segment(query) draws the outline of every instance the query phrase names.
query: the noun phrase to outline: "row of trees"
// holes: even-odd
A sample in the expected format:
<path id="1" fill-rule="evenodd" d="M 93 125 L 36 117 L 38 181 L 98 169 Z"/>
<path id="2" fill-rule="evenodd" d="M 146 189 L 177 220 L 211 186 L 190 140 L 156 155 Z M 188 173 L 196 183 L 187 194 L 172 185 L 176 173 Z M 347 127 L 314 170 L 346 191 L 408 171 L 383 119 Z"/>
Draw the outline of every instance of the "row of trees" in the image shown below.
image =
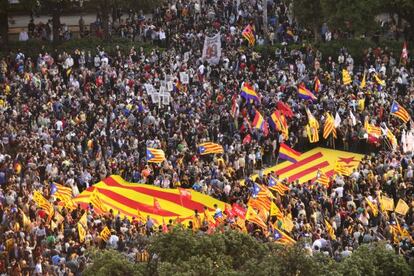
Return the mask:
<path id="1" fill-rule="evenodd" d="M 318 33 L 323 22 L 340 29 L 357 33 L 364 33 L 372 31 L 379 25 L 375 23 L 375 17 L 380 14 L 397 15 L 399 20 L 404 20 L 410 24 L 411 28 L 411 34 L 414 34 L 414 0 L 361 0 L 357 1 L 349 0 L 285 0 L 293 6 L 293 12 L 295 17 L 302 26 L 305 26 L 314 32 L 315 39 L 319 38 Z"/>
<path id="2" fill-rule="evenodd" d="M 92 12 L 100 10 L 102 18 L 103 31 L 105 38 L 109 38 L 109 18 L 111 13 L 114 8 L 121 8 L 121 9 L 138 11 L 142 10 L 147 12 L 162 2 L 162 0 L 88 0 L 87 4 L 91 7 L 95 7 Z M 47 9 L 50 13 L 52 17 L 53 33 L 54 45 L 59 44 L 59 34 L 60 18 L 63 13 L 74 6 L 82 8 L 84 1 L 80 0 L 20 0 L 20 6 L 24 11 L 28 13 L 36 9 Z M 11 5 L 8 0 L 0 0 L 0 36 L 2 37 L 4 46 L 7 47 L 8 43 L 8 37 L 9 27 L 8 22 Z"/>
<path id="3" fill-rule="evenodd" d="M 311 256 L 303 249 L 303 245 L 299 244 L 291 247 L 285 247 L 271 243 L 263 243 L 248 235 L 237 232 L 226 232 L 222 234 L 218 233 L 211 235 L 198 235 L 188 231 L 176 230 L 170 233 L 154 236 L 148 240 L 144 240 L 137 244 L 137 248 L 146 246 L 151 256 L 148 261 L 134 264 L 116 251 L 107 250 L 91 251 L 92 262 L 82 274 L 95 276 L 104 275 L 217 275 L 337 275 L 414 275 L 414 264 L 405 262 L 404 258 L 387 248 L 381 243 L 360 246 L 352 255 L 339 262 L 323 254 L 315 254 Z"/>

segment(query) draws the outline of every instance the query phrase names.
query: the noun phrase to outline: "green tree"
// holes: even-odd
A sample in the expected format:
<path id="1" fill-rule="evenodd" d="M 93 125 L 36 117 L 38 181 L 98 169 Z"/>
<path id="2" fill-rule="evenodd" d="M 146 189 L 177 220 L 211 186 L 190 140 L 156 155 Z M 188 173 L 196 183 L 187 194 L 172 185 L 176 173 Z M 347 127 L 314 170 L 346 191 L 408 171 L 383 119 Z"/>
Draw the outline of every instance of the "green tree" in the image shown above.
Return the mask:
<path id="1" fill-rule="evenodd" d="M 326 20 L 330 25 L 355 34 L 368 32 L 374 30 L 378 25 L 375 21 L 375 17 L 380 10 L 379 3 L 377 0 L 361 0 L 357 1 L 349 0 L 321 0 L 321 7 L 325 16 Z"/>
<path id="2" fill-rule="evenodd" d="M 143 266 L 136 266 L 131 262 L 127 260 L 125 256 L 116 251 L 112 250 L 97 250 L 90 252 L 93 261 L 92 265 L 88 266 L 82 275 L 89 276 L 105 276 L 110 275 L 114 276 L 137 275 L 144 275 Z"/>
<path id="3" fill-rule="evenodd" d="M 319 31 L 321 26 L 323 22 L 325 22 L 321 4 L 321 0 L 291 0 L 287 1 L 292 5 L 294 15 L 299 24 L 308 28 L 313 32 L 315 40 L 316 41 L 320 40 L 320 36 Z"/>
<path id="4" fill-rule="evenodd" d="M 0 35 L 2 39 L 0 42 L 0 46 L 2 46 L 6 48 L 8 48 L 8 30 L 9 32 L 8 20 L 9 2 L 8 0 L 0 0 Z M 1 45 L 2 42 L 3 45 Z"/>
<path id="5" fill-rule="evenodd" d="M 412 0 L 378 0 L 378 4 L 380 8 L 380 12 L 392 15 L 397 15 L 399 19 L 403 19 L 407 21 L 410 25 L 411 29 L 410 28 L 411 39 L 413 39 L 414 37 L 414 1 Z"/>
<path id="6" fill-rule="evenodd" d="M 377 244 L 361 245 L 353 254 L 338 265 L 338 271 L 343 275 L 371 275 L 375 276 L 398 275 L 412 275 L 413 272 L 410 267 L 401 255 L 395 254 L 394 250 L 387 249 L 383 243 L 375 243 Z"/>

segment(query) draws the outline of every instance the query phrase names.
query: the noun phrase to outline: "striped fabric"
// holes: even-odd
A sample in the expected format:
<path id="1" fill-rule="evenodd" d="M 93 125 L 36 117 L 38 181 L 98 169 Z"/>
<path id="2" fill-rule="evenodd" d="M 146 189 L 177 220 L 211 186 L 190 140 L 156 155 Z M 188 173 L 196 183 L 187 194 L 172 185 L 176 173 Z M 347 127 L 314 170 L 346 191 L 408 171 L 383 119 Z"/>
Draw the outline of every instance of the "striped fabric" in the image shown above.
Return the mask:
<path id="1" fill-rule="evenodd" d="M 223 147 L 220 145 L 215 143 L 209 142 L 204 142 L 206 143 L 199 144 L 198 147 L 198 153 L 199 151 L 200 155 L 214 154 L 220 154 L 224 152 Z"/>
<path id="2" fill-rule="evenodd" d="M 148 148 L 147 147 L 146 154 L 147 162 L 152 163 L 160 163 L 164 161 L 165 159 L 165 155 L 164 151 L 160 149 Z"/>
<path id="3" fill-rule="evenodd" d="M 331 114 L 329 113 L 327 113 L 327 118 L 325 122 L 323 134 L 323 138 L 326 139 L 332 134 L 334 138 L 337 138 L 336 130 L 335 125 L 335 120 Z"/>
<path id="4" fill-rule="evenodd" d="M 406 123 L 411 119 L 409 114 L 405 108 L 400 105 L 395 101 L 394 101 L 391 107 L 391 111 L 390 114 L 394 116 L 399 118 L 400 119 L 405 123 Z"/>
<path id="5" fill-rule="evenodd" d="M 297 242 L 295 240 L 288 235 L 286 234 L 281 230 L 277 228 L 273 229 L 273 237 L 276 243 L 284 245 L 293 245 Z"/>
<path id="6" fill-rule="evenodd" d="M 72 189 L 63 185 L 62 185 L 55 182 L 53 183 L 52 184 L 51 195 L 53 195 L 57 198 L 63 201 L 65 201 L 72 198 Z"/>
<path id="7" fill-rule="evenodd" d="M 249 23 L 245 28 L 242 33 L 242 35 L 248 42 L 250 46 L 254 46 L 255 42 L 255 38 L 253 29 L 251 25 Z"/>
<path id="8" fill-rule="evenodd" d="M 149 215 L 154 221 L 156 225 L 161 225 L 163 217 L 168 222 L 170 218 L 174 220 L 178 218 L 183 219 L 183 223 L 187 222 L 187 218 L 194 214 L 194 210 L 198 210 L 201 215 L 204 211 L 205 206 L 211 211 L 215 210 L 214 203 L 221 209 L 224 209 L 224 203 L 209 196 L 199 193 L 195 191 L 191 191 L 191 200 L 187 197 L 181 196 L 178 189 L 165 189 L 150 185 L 131 183 L 126 181 L 119 176 L 113 175 L 90 187 L 77 196 L 74 201 L 84 209 L 87 209 L 93 195 L 95 189 L 102 206 L 108 211 L 111 209 L 116 213 L 120 212 L 121 216 L 125 216 L 130 219 L 138 217 L 138 211 L 141 218 L 145 218 Z M 158 212 L 154 207 L 154 198 L 156 198 L 161 208 Z"/>

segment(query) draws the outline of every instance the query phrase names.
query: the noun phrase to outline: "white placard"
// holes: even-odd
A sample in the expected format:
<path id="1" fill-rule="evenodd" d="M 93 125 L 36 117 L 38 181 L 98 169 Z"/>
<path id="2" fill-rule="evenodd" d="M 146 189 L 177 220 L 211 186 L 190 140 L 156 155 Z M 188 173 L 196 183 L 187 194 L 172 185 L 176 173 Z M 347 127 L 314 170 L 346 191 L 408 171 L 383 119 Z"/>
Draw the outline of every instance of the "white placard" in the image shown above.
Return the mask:
<path id="1" fill-rule="evenodd" d="M 167 91 L 171 92 L 172 90 L 173 92 L 173 82 L 172 81 L 168 81 L 167 84 Z"/>
<path id="2" fill-rule="evenodd" d="M 220 33 L 219 33 L 212 37 L 205 37 L 205 39 L 203 49 L 202 59 L 207 61 L 208 63 L 213 64 L 218 64 L 220 60 L 221 54 L 221 40 Z"/>
<path id="3" fill-rule="evenodd" d="M 185 72 L 180 72 L 180 80 L 182 84 L 189 84 L 189 77 L 187 73 Z"/>

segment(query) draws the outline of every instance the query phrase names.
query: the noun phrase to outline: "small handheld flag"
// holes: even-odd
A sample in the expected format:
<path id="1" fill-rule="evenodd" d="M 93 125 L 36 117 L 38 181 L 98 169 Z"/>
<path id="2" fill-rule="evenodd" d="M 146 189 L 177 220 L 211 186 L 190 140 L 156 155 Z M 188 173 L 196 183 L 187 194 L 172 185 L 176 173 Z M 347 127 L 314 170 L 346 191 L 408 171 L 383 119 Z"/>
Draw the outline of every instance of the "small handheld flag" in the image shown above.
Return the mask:
<path id="1" fill-rule="evenodd" d="M 160 149 L 148 148 L 147 148 L 146 152 L 146 156 L 147 162 L 152 163 L 160 163 L 164 161 L 165 159 L 165 155 L 164 151 Z"/>

